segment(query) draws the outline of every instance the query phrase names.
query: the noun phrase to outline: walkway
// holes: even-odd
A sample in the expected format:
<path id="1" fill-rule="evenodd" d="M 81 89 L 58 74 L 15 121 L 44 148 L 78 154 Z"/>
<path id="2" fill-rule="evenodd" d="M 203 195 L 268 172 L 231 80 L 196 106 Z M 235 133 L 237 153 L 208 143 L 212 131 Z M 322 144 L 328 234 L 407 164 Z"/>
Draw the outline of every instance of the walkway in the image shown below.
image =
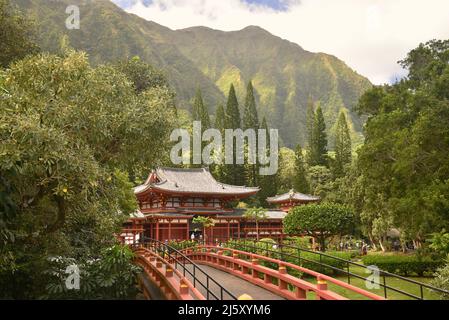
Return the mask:
<path id="1" fill-rule="evenodd" d="M 228 273 L 206 265 L 199 264 L 200 268 L 204 270 L 208 275 L 221 284 L 235 296 L 238 297 L 244 294 L 250 295 L 253 299 L 258 300 L 285 300 L 285 299 L 267 290 L 253 284 L 238 277 L 232 275 Z M 210 287 L 215 294 L 219 296 L 219 289 L 212 284 Z M 201 293 L 205 296 L 208 294 L 204 288 L 198 287 L 198 288 Z M 201 282 L 205 283 L 206 277 L 200 274 L 198 277 Z M 193 277 L 186 275 L 186 276 L 193 284 Z M 192 265 L 187 265 L 190 271 L 193 269 Z M 230 298 L 225 296 L 224 299 L 226 300 L 230 300 Z"/>

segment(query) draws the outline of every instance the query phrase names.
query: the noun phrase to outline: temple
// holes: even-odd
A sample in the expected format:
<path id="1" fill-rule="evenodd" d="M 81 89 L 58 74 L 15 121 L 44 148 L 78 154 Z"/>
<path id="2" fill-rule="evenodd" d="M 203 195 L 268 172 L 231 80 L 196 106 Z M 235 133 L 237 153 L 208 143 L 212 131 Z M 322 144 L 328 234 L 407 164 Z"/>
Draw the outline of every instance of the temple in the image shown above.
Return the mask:
<path id="1" fill-rule="evenodd" d="M 282 221 L 286 214 L 288 206 L 319 200 L 319 198 L 295 193 L 288 201 L 282 201 L 286 196 L 282 195 L 267 199 L 281 205 L 281 209 L 267 210 L 267 218 L 259 222 L 256 229 L 256 223 L 243 217 L 245 209 L 231 208 L 230 202 L 242 200 L 254 195 L 259 191 L 259 187 L 249 187 L 230 185 L 216 181 L 207 168 L 182 169 L 178 168 L 158 168 L 150 173 L 145 183 L 133 189 L 138 201 L 139 209 L 128 222 L 124 229 L 142 232 L 146 237 L 162 241 L 169 240 L 187 240 L 193 237 L 197 239 L 206 239 L 210 242 L 222 242 L 230 239 L 255 238 L 259 232 L 259 238 L 267 237 L 280 240 L 284 237 L 282 225 Z M 203 235 L 203 228 L 193 223 L 193 218 L 201 215 L 211 217 L 215 225 L 205 229 L 206 235 Z M 297 195 L 301 195 L 298 199 Z"/>
<path id="2" fill-rule="evenodd" d="M 287 212 L 293 207 L 295 206 L 313 203 L 318 202 L 321 198 L 315 196 L 304 194 L 291 190 L 287 193 L 267 198 L 267 202 L 274 205 L 277 205 L 282 211 Z"/>

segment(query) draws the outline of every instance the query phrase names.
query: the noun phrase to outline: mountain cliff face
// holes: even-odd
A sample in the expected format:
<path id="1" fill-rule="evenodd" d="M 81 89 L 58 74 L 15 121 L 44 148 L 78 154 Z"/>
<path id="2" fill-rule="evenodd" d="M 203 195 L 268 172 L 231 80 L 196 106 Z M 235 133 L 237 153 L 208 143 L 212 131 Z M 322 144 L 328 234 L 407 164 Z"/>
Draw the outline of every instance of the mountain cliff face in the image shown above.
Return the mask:
<path id="1" fill-rule="evenodd" d="M 94 65 L 138 55 L 142 59 L 165 71 L 170 82 L 177 92 L 179 106 L 190 110 L 191 101 L 197 87 L 201 88 L 211 114 L 218 104 L 224 102 L 230 83 L 235 84 L 240 104 L 243 105 L 245 90 L 248 81 L 253 80 L 260 117 L 265 116 L 271 127 L 279 129 L 281 138 L 284 144 L 291 147 L 299 143 L 304 145 L 306 105 L 309 97 L 322 105 L 332 146 L 334 128 L 340 109 L 347 112 L 354 142 L 361 142 L 361 119 L 351 111 L 361 94 L 371 86 L 369 81 L 352 70 L 342 61 L 333 56 L 322 53 L 310 53 L 298 45 L 282 39 L 256 26 L 250 26 L 239 31 L 225 32 L 203 27 L 195 27 L 179 30 L 173 30 L 127 13 L 107 0 L 57 0 L 13 0 L 17 5 L 33 17 L 38 26 L 39 43 L 43 49 L 54 52 L 58 50 L 61 37 L 66 33 L 72 47 L 86 51 Z M 81 25 L 80 30 L 69 30 L 65 28 L 66 7 L 74 3 L 80 7 Z"/>

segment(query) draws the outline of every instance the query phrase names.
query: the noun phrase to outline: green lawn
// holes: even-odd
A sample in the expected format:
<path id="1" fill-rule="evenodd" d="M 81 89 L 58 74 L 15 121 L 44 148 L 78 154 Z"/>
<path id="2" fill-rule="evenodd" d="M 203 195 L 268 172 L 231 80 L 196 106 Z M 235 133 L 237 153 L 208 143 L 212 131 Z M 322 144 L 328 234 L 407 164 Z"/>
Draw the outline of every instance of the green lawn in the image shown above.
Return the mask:
<path id="1" fill-rule="evenodd" d="M 386 285 L 406 292 L 420 297 L 420 286 L 400 279 L 390 277 L 386 277 Z M 350 299 L 359 300 L 367 299 L 367 298 L 359 294 L 333 284 L 329 283 L 329 289 L 341 295 Z M 384 290 L 382 287 L 379 289 L 368 289 L 365 284 L 365 280 L 352 277 L 351 276 L 350 283 L 355 286 L 361 288 L 384 297 Z M 403 294 L 387 288 L 387 299 L 394 300 L 403 300 L 414 299 Z M 429 300 L 434 300 L 439 299 L 439 296 L 435 293 L 428 289 L 423 288 L 424 299 Z M 365 277 L 369 274 L 365 274 L 363 269 L 359 267 L 351 267 L 349 272 Z M 428 283 L 433 279 L 429 277 L 407 277 L 409 279 L 424 283 Z M 335 276 L 333 277 L 347 283 L 348 277 L 345 275 Z M 314 293 L 310 293 L 309 299 L 314 299 Z M 315 282 L 315 279 L 309 278 L 308 281 Z M 379 280 L 383 283 L 383 277 Z"/>

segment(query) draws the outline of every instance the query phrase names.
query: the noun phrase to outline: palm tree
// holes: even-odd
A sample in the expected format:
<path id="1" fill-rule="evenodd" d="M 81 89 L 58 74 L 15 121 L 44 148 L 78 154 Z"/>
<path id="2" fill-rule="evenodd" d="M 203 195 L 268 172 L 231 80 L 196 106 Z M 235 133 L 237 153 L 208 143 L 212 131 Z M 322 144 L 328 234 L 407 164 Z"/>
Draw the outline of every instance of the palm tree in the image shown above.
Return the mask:
<path id="1" fill-rule="evenodd" d="M 251 208 L 246 211 L 243 216 L 247 219 L 252 220 L 254 220 L 256 224 L 256 236 L 257 242 L 259 239 L 259 221 L 267 218 L 267 210 L 261 207 L 257 207 L 259 208 Z"/>
<path id="2" fill-rule="evenodd" d="M 198 217 L 194 217 L 192 221 L 195 224 L 201 224 L 203 228 L 203 232 L 204 238 L 205 243 L 207 243 L 206 239 L 207 237 L 206 233 L 206 229 L 215 225 L 215 223 L 210 217 L 202 216 L 196 216 Z"/>

